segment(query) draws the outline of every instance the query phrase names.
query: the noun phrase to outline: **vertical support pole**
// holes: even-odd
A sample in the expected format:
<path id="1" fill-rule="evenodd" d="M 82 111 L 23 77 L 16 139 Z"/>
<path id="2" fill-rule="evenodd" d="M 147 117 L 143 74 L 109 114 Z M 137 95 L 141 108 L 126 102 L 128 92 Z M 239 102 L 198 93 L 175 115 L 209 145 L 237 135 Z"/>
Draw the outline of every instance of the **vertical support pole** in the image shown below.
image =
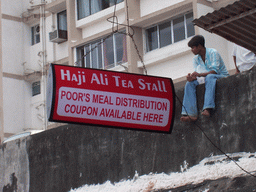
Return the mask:
<path id="1" fill-rule="evenodd" d="M 2 59 L 2 19 L 1 4 L 1 0 L 0 3 L 0 144 L 3 141 L 4 137 L 4 121 L 3 104 L 3 69 L 2 62 L 3 64 Z"/>
<path id="2" fill-rule="evenodd" d="M 73 65 L 74 63 L 74 49 L 72 46 L 75 42 L 79 42 L 82 38 L 82 33 L 81 29 L 77 29 L 76 26 L 76 1 L 72 0 L 66 0 L 67 14 L 67 22 L 68 30 L 67 28 L 68 34 L 68 51 L 69 65 Z"/>
<path id="3" fill-rule="evenodd" d="M 133 35 L 134 41 L 132 39 L 130 36 L 127 36 L 127 53 L 128 67 L 128 71 L 132 73 L 143 73 L 143 70 L 139 68 L 138 67 L 138 61 L 140 61 L 140 59 L 138 55 L 138 51 L 139 51 L 140 55 L 143 56 L 143 42 L 142 29 L 137 27 L 133 27 L 134 31 L 134 37 Z M 131 20 L 131 22 L 134 20 L 140 18 L 140 2 L 137 0 L 125 0 L 125 5 L 126 19 L 127 23 L 126 24 L 128 25 Z M 126 33 L 133 33 L 133 31 L 127 26 L 126 29 Z M 134 42 L 136 43 L 137 49 L 135 48 Z"/>

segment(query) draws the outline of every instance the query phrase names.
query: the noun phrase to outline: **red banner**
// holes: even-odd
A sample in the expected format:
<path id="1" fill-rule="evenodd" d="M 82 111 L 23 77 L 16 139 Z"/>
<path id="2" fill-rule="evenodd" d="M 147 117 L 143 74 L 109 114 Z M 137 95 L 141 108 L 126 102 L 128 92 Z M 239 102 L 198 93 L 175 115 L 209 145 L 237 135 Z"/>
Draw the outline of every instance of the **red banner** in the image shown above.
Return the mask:
<path id="1" fill-rule="evenodd" d="M 47 99 L 47 108 L 49 121 L 64 122 L 98 125 L 110 127 L 134 129 L 161 132 L 171 133 L 174 118 L 175 102 L 173 81 L 168 78 L 150 76 L 108 71 L 52 64 L 48 76 Z"/>

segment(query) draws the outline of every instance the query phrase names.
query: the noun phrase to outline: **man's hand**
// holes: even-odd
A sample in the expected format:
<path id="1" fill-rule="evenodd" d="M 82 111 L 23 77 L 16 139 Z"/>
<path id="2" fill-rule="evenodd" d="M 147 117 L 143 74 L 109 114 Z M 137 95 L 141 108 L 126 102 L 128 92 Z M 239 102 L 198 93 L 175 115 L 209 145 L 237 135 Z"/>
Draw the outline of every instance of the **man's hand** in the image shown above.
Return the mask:
<path id="1" fill-rule="evenodd" d="M 197 79 L 195 75 L 194 76 L 192 72 L 192 74 L 188 73 L 187 77 L 186 75 L 187 81 L 191 82 Z"/>
<path id="2" fill-rule="evenodd" d="M 193 72 L 191 75 L 191 76 L 197 78 L 195 77 L 200 77 L 201 75 L 201 74 L 197 72 Z"/>

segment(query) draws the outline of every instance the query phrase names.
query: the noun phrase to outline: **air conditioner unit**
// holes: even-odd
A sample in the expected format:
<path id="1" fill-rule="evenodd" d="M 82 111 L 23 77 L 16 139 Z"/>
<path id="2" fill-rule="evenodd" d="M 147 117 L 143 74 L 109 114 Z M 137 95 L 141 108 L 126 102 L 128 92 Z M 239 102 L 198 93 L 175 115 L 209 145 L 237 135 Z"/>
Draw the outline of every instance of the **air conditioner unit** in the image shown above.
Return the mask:
<path id="1" fill-rule="evenodd" d="M 54 31 L 49 33 L 49 38 L 51 42 L 57 43 L 61 43 L 67 41 L 67 31 L 65 30 L 56 30 Z"/>

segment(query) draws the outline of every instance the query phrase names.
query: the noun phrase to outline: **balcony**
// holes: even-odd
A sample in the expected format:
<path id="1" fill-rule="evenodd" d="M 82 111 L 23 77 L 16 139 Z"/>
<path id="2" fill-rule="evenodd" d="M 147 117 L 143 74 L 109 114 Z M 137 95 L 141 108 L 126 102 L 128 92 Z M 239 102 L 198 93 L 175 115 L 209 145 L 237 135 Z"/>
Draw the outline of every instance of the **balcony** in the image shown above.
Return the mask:
<path id="1" fill-rule="evenodd" d="M 56 0 L 54 1 L 53 1 L 49 3 L 46 4 L 46 11 L 48 11 L 52 13 L 57 13 L 62 11 L 66 9 L 66 0 Z"/>
<path id="2" fill-rule="evenodd" d="M 23 22 L 29 25 L 32 25 L 36 23 L 40 20 L 40 16 L 39 14 L 35 14 L 27 12 L 23 13 L 22 16 Z"/>
<path id="3" fill-rule="evenodd" d="M 49 38 L 51 42 L 57 43 L 59 44 L 63 42 L 67 41 L 67 31 L 63 30 L 56 30 L 54 31 L 49 33 Z"/>

